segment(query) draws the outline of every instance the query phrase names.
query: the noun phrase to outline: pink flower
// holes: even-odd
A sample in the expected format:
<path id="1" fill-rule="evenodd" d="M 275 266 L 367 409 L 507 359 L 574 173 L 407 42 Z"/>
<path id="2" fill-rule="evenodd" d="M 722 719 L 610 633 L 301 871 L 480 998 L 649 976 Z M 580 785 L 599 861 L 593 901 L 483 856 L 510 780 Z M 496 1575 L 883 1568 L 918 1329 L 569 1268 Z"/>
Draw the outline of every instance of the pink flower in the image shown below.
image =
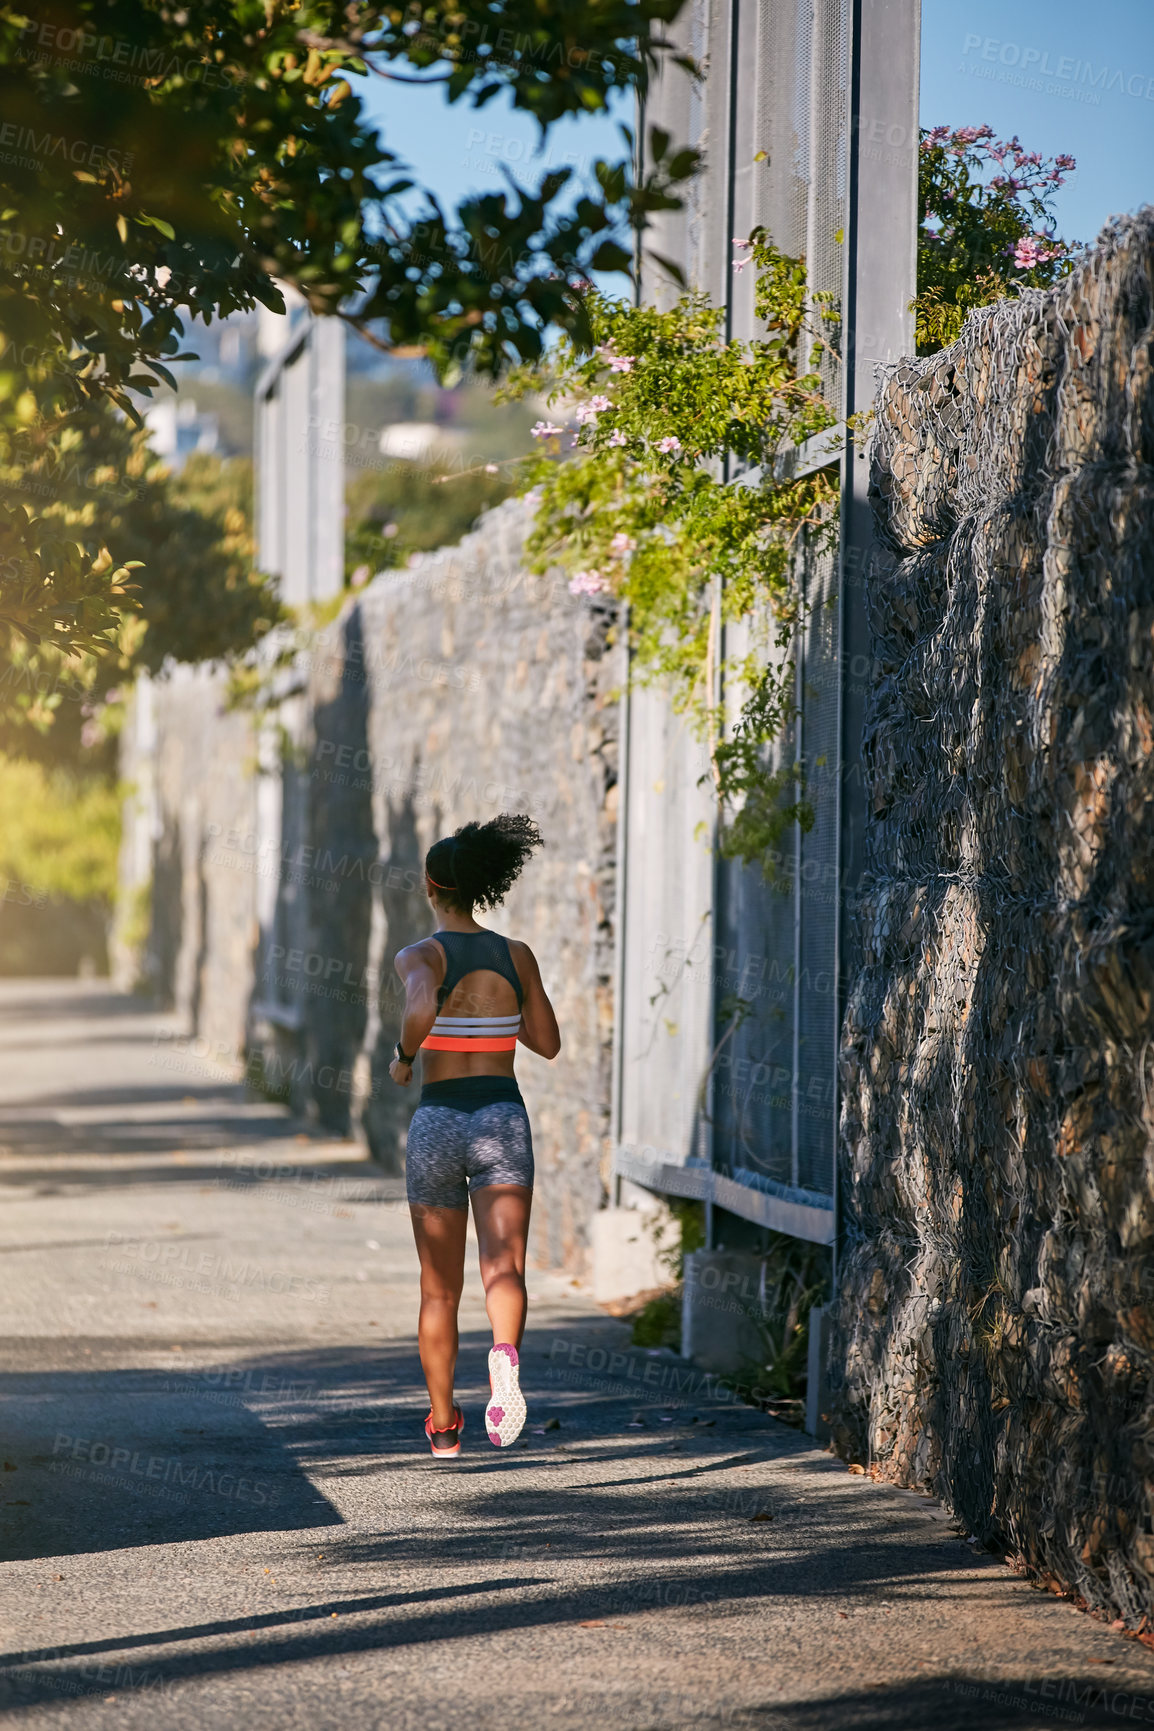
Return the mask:
<path id="1" fill-rule="evenodd" d="M 578 406 L 575 412 L 576 418 L 579 425 L 590 425 L 596 422 L 598 414 L 612 408 L 610 397 L 600 394 L 594 396 L 589 403 Z"/>
<path id="2" fill-rule="evenodd" d="M 622 430 L 617 429 L 610 434 L 607 442 L 610 447 L 623 447 L 627 445 L 628 441 L 626 434 Z"/>
<path id="3" fill-rule="evenodd" d="M 85 720 L 82 725 L 80 732 L 80 742 L 83 749 L 90 749 L 101 742 L 104 737 L 103 731 L 98 722 L 94 720 Z"/>
<path id="4" fill-rule="evenodd" d="M 668 435 L 658 441 L 656 448 L 661 454 L 671 454 L 681 451 L 681 442 L 676 436 Z"/>
<path id="5" fill-rule="evenodd" d="M 1050 244 L 1046 235 L 1036 235 L 1019 238 L 1014 247 L 1014 262 L 1020 268 L 1029 269 L 1037 264 L 1047 262 L 1057 255 L 1058 249 Z"/>
<path id="6" fill-rule="evenodd" d="M 610 356 L 609 361 L 610 367 L 613 372 L 621 374 L 629 374 L 633 369 L 635 362 L 635 358 L 631 356 Z"/>
<path id="7" fill-rule="evenodd" d="M 600 593 L 608 589 L 609 585 L 599 572 L 595 571 L 580 571 L 574 574 L 568 585 L 569 593 L 576 595 L 592 595 Z"/>
<path id="8" fill-rule="evenodd" d="M 637 544 L 634 538 L 623 532 L 618 532 L 612 538 L 610 545 L 610 550 L 613 555 L 619 558 L 635 550 Z"/>
<path id="9" fill-rule="evenodd" d="M 540 438 L 560 436 L 564 429 L 554 423 L 539 420 L 530 431 L 533 438 Z"/>

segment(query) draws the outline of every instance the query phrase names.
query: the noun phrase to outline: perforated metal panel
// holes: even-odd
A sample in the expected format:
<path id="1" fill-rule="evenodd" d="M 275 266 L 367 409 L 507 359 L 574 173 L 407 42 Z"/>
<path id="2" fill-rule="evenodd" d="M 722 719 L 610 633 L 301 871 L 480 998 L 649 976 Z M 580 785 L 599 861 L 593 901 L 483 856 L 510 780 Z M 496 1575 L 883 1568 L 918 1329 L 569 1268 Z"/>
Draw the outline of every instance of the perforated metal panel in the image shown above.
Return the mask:
<path id="1" fill-rule="evenodd" d="M 749 1193 L 748 1218 L 767 1220 L 766 1196 L 812 1197 L 810 1236 L 822 1238 L 835 1185 L 839 947 L 844 917 L 846 717 L 857 713 L 845 682 L 842 633 L 861 605 L 839 591 L 842 556 L 808 554 L 796 572 L 807 601 L 806 621 L 795 650 L 797 717 L 767 755 L 768 766 L 798 768 L 813 815 L 812 828 L 788 832 L 777 860 L 777 887 L 766 884 L 759 868 L 714 860 L 709 897 L 702 888 L 700 927 L 711 926 L 709 1038 L 678 1048 L 698 1090 L 704 1124 L 667 1126 L 674 1068 L 652 1068 L 654 1012 L 647 1009 L 641 957 L 649 959 L 655 932 L 668 932 L 673 916 L 667 897 L 649 880 L 649 898 L 632 889 L 622 907 L 626 922 L 642 921 L 623 937 L 621 1071 L 632 1074 L 617 1121 L 624 1137 L 682 1160 L 705 1151 L 713 1170 L 715 1198 Z M 646 117 L 674 130 L 690 121 L 690 141 L 705 149 L 707 164 L 685 225 L 660 238 L 683 245 L 691 281 L 727 301 L 729 329 L 738 338 L 753 336 L 752 273 L 732 276 L 730 238 L 761 224 L 784 252 L 806 257 L 810 290 L 833 293 L 846 317 L 842 339 L 861 373 L 862 342 L 851 321 L 862 294 L 854 279 L 853 234 L 863 196 L 855 176 L 851 113 L 860 112 L 860 43 L 869 35 L 876 47 L 866 54 L 882 113 L 900 117 L 915 145 L 904 177 L 916 191 L 917 0 L 695 0 L 683 42 L 707 67 L 705 87 L 687 100 L 667 74 Z M 894 196 L 904 170 L 891 187 L 893 262 L 882 296 L 903 309 L 913 291 L 914 197 Z M 653 798 L 628 782 L 624 872 L 630 884 L 637 868 L 638 802 Z M 827 400 L 844 417 L 849 384 L 839 357 L 821 361 Z M 632 750 L 648 752 L 660 724 L 651 694 Z M 757 622 L 726 630 L 726 650 L 740 654 Z M 885 231 L 888 215 L 868 192 L 871 233 Z M 668 866 L 682 884 L 699 880 L 681 858 Z M 679 954 L 692 939 L 693 919 L 685 902 Z M 735 715 L 742 693 L 726 693 L 730 715 Z M 849 739 L 848 756 L 856 761 L 857 735 Z M 717 246 L 721 211 L 727 233 Z M 650 812 L 647 825 L 669 823 Z"/>
<path id="2" fill-rule="evenodd" d="M 338 595 L 343 584 L 345 416 L 345 329 L 339 318 L 317 319 L 299 314 L 283 349 L 270 362 L 257 384 L 255 399 L 256 486 L 258 559 L 263 569 L 278 577 L 281 597 L 293 606 Z"/>
<path id="3" fill-rule="evenodd" d="M 300 311 L 286 321 L 286 340 L 258 380 L 255 394 L 257 559 L 262 569 L 277 578 L 280 596 L 289 606 L 300 607 L 338 595 L 344 585 L 345 331 L 339 319 L 315 319 Z M 261 729 L 256 809 L 258 833 L 250 843 L 257 875 L 257 909 L 260 937 L 252 1018 L 257 1026 L 268 1024 L 291 1042 L 304 1022 L 299 983 L 275 960 L 308 942 L 308 904 L 299 863 L 308 840 L 308 778 L 284 749 L 285 742 L 302 743 L 307 714 L 299 695 L 304 671 L 287 670 L 277 675 L 278 704 Z M 278 633 L 261 650 L 271 661 L 280 647 Z"/>
<path id="4" fill-rule="evenodd" d="M 786 834 L 776 865 L 777 887 L 767 887 L 758 868 L 723 862 L 717 873 L 717 918 L 726 949 L 728 991 L 714 999 L 718 1043 L 728 1034 L 713 1078 L 714 1166 L 832 1195 L 836 1100 L 836 958 L 838 826 L 837 800 L 839 655 L 834 557 L 810 555 L 795 572 L 806 598 L 809 616 L 795 655 L 797 720 L 767 756 L 771 766 L 797 765 L 814 815 L 813 829 Z M 754 186 L 753 215 L 785 253 L 806 257 L 811 289 L 841 293 L 845 225 L 849 0 L 759 0 L 757 10 L 756 143 L 770 158 Z M 840 405 L 839 367 L 832 358 L 824 365 L 826 395 Z"/>

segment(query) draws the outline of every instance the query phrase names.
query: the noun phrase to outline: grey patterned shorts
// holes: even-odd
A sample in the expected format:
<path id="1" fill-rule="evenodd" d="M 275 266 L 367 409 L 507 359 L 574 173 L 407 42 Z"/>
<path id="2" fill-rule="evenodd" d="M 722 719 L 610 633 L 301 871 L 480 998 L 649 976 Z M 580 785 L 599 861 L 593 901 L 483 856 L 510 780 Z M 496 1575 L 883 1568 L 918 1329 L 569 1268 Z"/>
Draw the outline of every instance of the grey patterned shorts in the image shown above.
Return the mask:
<path id="1" fill-rule="evenodd" d="M 433 1104 L 419 1105 L 410 1122 L 406 1153 L 406 1182 L 409 1205 L 466 1209 L 470 1191 L 493 1184 L 534 1185 L 534 1166 L 530 1123 L 523 1103 L 502 1100 L 468 1111 Z"/>

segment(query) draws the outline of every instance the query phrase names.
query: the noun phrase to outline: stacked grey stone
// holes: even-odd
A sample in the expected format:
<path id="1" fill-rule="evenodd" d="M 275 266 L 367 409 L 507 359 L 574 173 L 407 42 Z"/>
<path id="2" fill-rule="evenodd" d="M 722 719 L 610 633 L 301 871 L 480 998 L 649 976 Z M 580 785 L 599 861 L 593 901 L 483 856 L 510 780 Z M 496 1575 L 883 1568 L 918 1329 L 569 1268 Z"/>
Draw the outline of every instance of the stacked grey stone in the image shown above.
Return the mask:
<path id="1" fill-rule="evenodd" d="M 1134 1626 L 1154 1611 L 1154 1543 L 1149 1524 L 1154 1346 L 1154 1096 L 1149 1061 L 1154 1023 L 1154 416 L 1150 358 L 1154 318 L 1154 209 L 1114 224 L 1064 284 L 974 313 L 951 349 L 897 369 L 880 399 L 873 471 L 878 529 L 896 562 L 871 580 L 876 682 L 865 737 L 872 830 L 860 919 L 864 964 L 853 984 L 844 1031 L 844 1247 L 835 1362 L 845 1370 L 836 1427 L 841 1449 L 901 1483 L 927 1485 L 950 1501 L 967 1527 Z"/>

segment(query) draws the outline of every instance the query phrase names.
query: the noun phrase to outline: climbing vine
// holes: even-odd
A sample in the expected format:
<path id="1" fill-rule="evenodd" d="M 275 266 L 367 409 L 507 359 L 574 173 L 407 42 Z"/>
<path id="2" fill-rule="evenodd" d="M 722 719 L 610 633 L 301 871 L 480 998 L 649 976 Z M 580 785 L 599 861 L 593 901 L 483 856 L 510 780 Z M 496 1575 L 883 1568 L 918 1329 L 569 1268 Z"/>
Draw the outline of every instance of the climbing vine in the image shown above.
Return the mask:
<path id="1" fill-rule="evenodd" d="M 636 678 L 668 682 L 675 708 L 708 744 L 724 854 L 760 864 L 768 877 L 775 845 L 788 824 L 813 822 L 796 767 L 767 770 L 767 750 L 795 710 L 794 663 L 789 651 L 805 608 L 794 555 L 836 543 L 836 466 L 793 480 L 775 475 L 775 461 L 784 450 L 835 424 L 836 416 L 823 394 L 820 367 L 824 353 L 836 351 L 839 315 L 832 296 L 808 292 L 804 261 L 782 254 L 760 228 L 741 244 L 738 266 L 756 271 L 755 313 L 767 334 L 749 342 L 725 339 L 724 314 L 699 293 L 687 293 L 667 312 L 589 294 L 594 347 L 584 352 L 567 343 L 553 359 L 548 402 L 558 417 L 536 425 L 542 455 L 527 466 L 523 484 L 538 507 L 527 550 L 535 571 L 561 566 L 573 592 L 623 602 Z M 722 627 L 746 623 L 741 652 L 722 654 Z M 510 389 L 540 388 L 540 374 L 521 374 Z"/>
<path id="2" fill-rule="evenodd" d="M 916 317 L 917 353 L 929 354 L 957 340 L 968 312 L 1024 288 L 1046 288 L 1070 271 L 1077 246 L 1056 236 L 1052 198 L 1076 166 L 1074 157 L 1065 153 L 1049 158 L 1025 149 L 1018 138 L 998 140 L 989 124 L 951 129 L 943 125 L 921 131 L 919 157 L 918 297 L 910 305 Z"/>
<path id="3" fill-rule="evenodd" d="M 723 312 L 692 292 L 664 312 L 588 293 L 592 348 L 566 340 L 551 358 L 547 381 L 539 366 L 516 374 L 505 395 L 542 388 L 557 418 L 537 422 L 540 456 L 526 467 L 523 484 L 538 507 L 527 549 L 535 571 L 561 566 L 573 592 L 622 602 L 636 678 L 667 681 L 676 708 L 708 742 L 722 854 L 760 865 L 769 880 L 785 829 L 813 824 L 800 765 L 771 766 L 770 748 L 796 712 L 794 642 L 806 608 L 797 555 L 836 545 L 836 465 L 793 479 L 777 459 L 838 419 L 822 388 L 823 357 L 837 352 L 840 318 L 833 296 L 808 291 L 804 259 L 784 256 L 760 228 L 740 248 L 736 269 L 756 271 L 755 315 L 765 334 L 747 343 L 725 339 Z M 955 340 L 968 311 L 1021 288 L 1045 287 L 1070 269 L 1074 248 L 1055 235 L 1052 197 L 1076 164 L 1068 154 L 1051 159 L 994 136 L 990 126 L 922 129 L 919 158 L 918 297 L 912 302 L 919 353 Z M 724 653 L 725 626 L 746 624 L 740 652 Z M 850 431 L 859 439 L 870 416 Z"/>

